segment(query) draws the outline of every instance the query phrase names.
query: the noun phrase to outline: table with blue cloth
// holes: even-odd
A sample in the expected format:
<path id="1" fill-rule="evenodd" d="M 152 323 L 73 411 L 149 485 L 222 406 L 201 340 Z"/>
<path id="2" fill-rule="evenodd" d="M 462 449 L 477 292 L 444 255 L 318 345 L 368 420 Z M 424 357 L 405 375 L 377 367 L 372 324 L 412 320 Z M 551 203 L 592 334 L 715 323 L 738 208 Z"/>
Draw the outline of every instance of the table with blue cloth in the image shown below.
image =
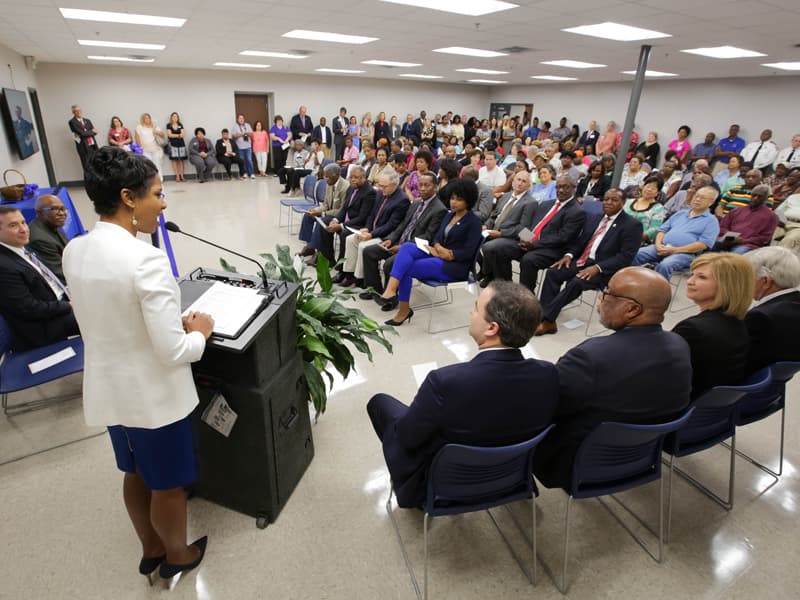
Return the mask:
<path id="1" fill-rule="evenodd" d="M 59 197 L 67 210 L 67 215 L 65 223 L 62 230 L 68 239 L 87 233 L 82 223 L 78 213 L 66 187 L 38 188 L 33 196 L 16 202 L 12 202 L 4 199 L 0 203 L 0 205 L 10 205 L 19 209 L 28 223 L 36 218 L 35 205 L 38 198 L 45 195 L 54 195 Z"/>

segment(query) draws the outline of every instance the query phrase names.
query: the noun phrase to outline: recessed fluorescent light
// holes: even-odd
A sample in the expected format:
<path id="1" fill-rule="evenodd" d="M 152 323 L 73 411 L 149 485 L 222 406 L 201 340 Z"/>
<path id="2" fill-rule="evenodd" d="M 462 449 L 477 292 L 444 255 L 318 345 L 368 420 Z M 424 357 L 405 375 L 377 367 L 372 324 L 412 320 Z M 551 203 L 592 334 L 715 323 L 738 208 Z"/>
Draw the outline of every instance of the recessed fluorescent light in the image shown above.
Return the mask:
<path id="1" fill-rule="evenodd" d="M 647 70 L 646 69 L 645 74 L 646 77 L 673 77 L 678 75 L 674 73 L 663 72 Z M 623 71 L 622 74 L 632 75 L 636 75 L 637 71 Z"/>
<path id="2" fill-rule="evenodd" d="M 800 62 L 778 62 L 776 63 L 772 63 L 762 64 L 762 66 L 784 70 L 789 70 L 791 71 L 800 70 Z"/>
<path id="3" fill-rule="evenodd" d="M 239 55 L 246 56 L 276 58 L 299 59 L 307 58 L 307 55 L 303 54 L 296 54 L 280 52 L 247 50 L 239 53 Z"/>
<path id="4" fill-rule="evenodd" d="M 583 69 L 606 67 L 608 65 L 603 64 L 599 64 L 570 60 L 555 60 L 551 61 L 542 61 L 540 64 L 570 68 Z"/>
<path id="5" fill-rule="evenodd" d="M 462 47 L 446 47 L 433 50 L 434 52 L 443 53 L 454 54 L 477 57 L 488 58 L 504 56 L 508 55 L 505 53 L 487 50 Z"/>
<path id="6" fill-rule="evenodd" d="M 129 62 L 146 63 L 150 63 L 155 62 L 155 58 L 146 58 L 148 59 L 140 58 L 123 57 L 107 56 L 102 56 L 95 55 L 91 56 L 87 56 L 87 58 L 93 60 L 116 61 Z"/>
<path id="7" fill-rule="evenodd" d="M 227 62 L 214 62 L 213 66 L 223 67 L 246 68 L 257 68 L 261 69 L 270 67 L 270 65 L 264 64 L 249 63 Z"/>
<path id="8" fill-rule="evenodd" d="M 766 54 L 730 46 L 721 46 L 719 47 L 699 48 L 683 50 L 681 52 L 716 58 L 723 59 L 742 58 L 759 57 L 768 56 Z"/>
<path id="9" fill-rule="evenodd" d="M 498 0 L 436 0 L 436 2 L 431 2 L 428 0 L 383 0 L 381 1 L 448 12 L 462 15 L 475 16 L 480 16 L 518 7 L 518 5 Z"/>
<path id="10" fill-rule="evenodd" d="M 599 24 L 580 26 L 561 30 L 567 32 L 612 40 L 619 41 L 631 41 L 672 37 L 671 34 L 629 26 L 612 22 L 604 22 Z"/>
<path id="11" fill-rule="evenodd" d="M 404 68 L 422 66 L 421 63 L 412 63 L 395 61 L 381 60 L 369 60 L 365 61 L 362 61 L 362 64 L 381 66 L 396 67 L 406 67 Z"/>
<path id="12" fill-rule="evenodd" d="M 398 74 L 399 77 L 417 78 L 424 79 L 440 79 L 444 76 L 432 75 L 420 74 L 412 73 L 408 73 L 406 74 Z"/>
<path id="13" fill-rule="evenodd" d="M 510 72 L 506 71 L 488 69 L 470 68 L 464 69 L 456 69 L 457 72 L 461 72 L 481 74 L 492 75 L 506 74 Z"/>
<path id="14" fill-rule="evenodd" d="M 559 76 L 555 75 L 542 75 L 540 76 L 531 76 L 531 78 L 536 79 L 546 80 L 559 81 L 573 81 L 578 79 L 574 77 Z"/>
<path id="15" fill-rule="evenodd" d="M 471 80 L 466 80 L 471 83 L 494 84 L 505 84 L 509 82 L 505 81 L 493 80 L 485 79 L 469 79 Z"/>
<path id="16" fill-rule="evenodd" d="M 380 38 L 339 34 L 335 33 L 305 30 L 292 30 L 282 35 L 282 37 L 339 43 L 358 44 L 363 44 L 379 40 Z"/>
<path id="17" fill-rule="evenodd" d="M 156 26 L 167 27 L 182 27 L 185 23 L 187 19 L 114 12 L 76 9 L 58 8 L 65 19 L 71 19 L 93 21 L 119 23 Z"/>
<path id="18" fill-rule="evenodd" d="M 163 50 L 166 45 L 158 44 L 137 43 L 129 42 L 116 42 L 108 41 L 86 40 L 78 40 L 78 43 L 83 46 L 104 47 L 132 49 L 147 50 Z"/>
<path id="19" fill-rule="evenodd" d="M 314 71 L 321 72 L 334 73 L 353 74 L 364 73 L 364 70 L 343 69 L 331 68 L 319 68 Z"/>

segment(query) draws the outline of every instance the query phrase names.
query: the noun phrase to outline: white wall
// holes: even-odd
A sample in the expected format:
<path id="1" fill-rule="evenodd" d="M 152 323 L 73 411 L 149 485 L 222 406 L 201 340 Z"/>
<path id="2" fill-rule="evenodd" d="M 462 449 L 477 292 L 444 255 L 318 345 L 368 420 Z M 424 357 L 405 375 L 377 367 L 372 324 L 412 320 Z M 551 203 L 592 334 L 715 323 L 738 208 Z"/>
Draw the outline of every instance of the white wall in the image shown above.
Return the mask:
<path id="1" fill-rule="evenodd" d="M 797 108 L 800 89 L 800 76 L 754 78 L 663 81 L 645 80 L 636 121 L 636 130 L 643 140 L 649 130 L 658 131 L 662 152 L 674 137 L 680 124 L 688 124 L 692 129 L 691 141 L 695 144 L 702 142 L 706 133 L 713 130 L 718 137 L 726 137 L 731 123 L 740 123 L 742 136 L 747 142 L 756 140 L 764 127 L 773 129 L 773 138 L 780 148 L 788 146 L 792 135 L 800 131 Z M 534 116 L 539 116 L 541 121 L 548 120 L 556 127 L 560 118 L 565 115 L 571 124 L 577 122 L 582 132 L 591 120 L 597 120 L 602 132 L 608 120 L 615 120 L 621 127 L 624 122 L 631 89 L 631 83 L 612 83 L 579 84 L 547 84 L 490 89 L 490 102 L 534 103 Z"/>
<path id="2" fill-rule="evenodd" d="M 92 120 L 99 132 L 98 142 L 103 143 L 111 116 L 118 114 L 132 133 L 141 112 L 150 112 L 157 123 L 163 126 L 171 111 L 179 112 L 185 126 L 191 130 L 202 125 L 211 137 L 216 138 L 220 129 L 234 124 L 234 92 L 273 93 L 275 111 L 288 121 L 302 103 L 306 105 L 316 125 L 319 116 L 326 116 L 329 123 L 343 104 L 351 114 L 361 116 L 364 112 L 396 114 L 401 124 L 407 113 L 424 109 L 431 113 L 450 110 L 463 114 L 483 114 L 488 111 L 487 88 L 467 85 L 320 76 L 310 76 L 213 70 L 190 70 L 49 63 L 38 65 L 39 96 L 58 181 L 74 181 L 82 178 L 80 163 L 67 127 L 71 104 L 80 104 L 85 115 Z M 169 165 L 165 165 L 165 173 L 170 173 Z"/>
<path id="3" fill-rule="evenodd" d="M 2 182 L 2 172 L 9 168 L 17 169 L 24 174 L 27 179 L 28 183 L 36 183 L 43 187 L 48 185 L 46 170 L 41 150 L 24 160 L 20 160 L 18 154 L 9 147 L 9 138 L 4 120 L 0 118 L 0 182 Z M 28 87 L 37 89 L 37 78 L 35 72 L 27 69 L 23 57 L 15 52 L 0 44 L 0 87 L 10 88 L 23 91 L 27 94 Z M 20 182 L 18 174 L 9 173 L 9 183 L 15 184 Z"/>

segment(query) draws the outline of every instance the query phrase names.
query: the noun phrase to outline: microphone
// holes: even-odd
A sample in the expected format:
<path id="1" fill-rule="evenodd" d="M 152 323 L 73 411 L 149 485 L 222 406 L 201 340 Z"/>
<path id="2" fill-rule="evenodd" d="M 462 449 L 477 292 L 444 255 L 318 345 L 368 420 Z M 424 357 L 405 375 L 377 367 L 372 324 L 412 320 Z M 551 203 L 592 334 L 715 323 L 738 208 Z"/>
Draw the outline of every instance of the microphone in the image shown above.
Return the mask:
<path id="1" fill-rule="evenodd" d="M 269 285 L 265 270 L 259 262 L 252 258 L 239 253 L 197 236 L 188 233 L 180 229 L 180 227 L 174 222 L 168 220 L 165 224 L 165 228 L 170 232 L 179 233 L 202 242 L 229 253 L 247 260 L 257 265 L 261 274 L 262 279 L 263 289 L 269 290 Z"/>

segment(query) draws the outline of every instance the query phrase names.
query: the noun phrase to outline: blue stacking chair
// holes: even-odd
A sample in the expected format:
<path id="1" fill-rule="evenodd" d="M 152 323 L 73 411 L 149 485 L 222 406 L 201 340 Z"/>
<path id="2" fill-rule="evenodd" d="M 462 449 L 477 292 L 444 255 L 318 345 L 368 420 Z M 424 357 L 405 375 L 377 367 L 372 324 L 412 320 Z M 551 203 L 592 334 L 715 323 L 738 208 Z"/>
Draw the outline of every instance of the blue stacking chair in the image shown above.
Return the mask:
<path id="1" fill-rule="evenodd" d="M 669 464 L 670 477 L 668 499 L 667 538 L 671 530 L 672 476 L 676 472 L 708 497 L 727 510 L 733 507 L 733 492 L 735 476 L 735 444 L 736 424 L 739 419 L 740 402 L 746 395 L 759 393 L 768 388 L 771 382 L 771 374 L 769 368 L 764 368 L 751 375 L 742 386 L 717 386 L 707 391 L 693 403 L 694 413 L 691 419 L 681 428 L 667 438 L 664 445 L 664 452 L 670 455 Z M 697 453 L 731 438 L 731 444 L 728 491 L 728 498 L 724 499 L 687 473 L 674 466 L 675 459 Z"/>
<path id="2" fill-rule="evenodd" d="M 309 208 L 317 207 L 323 202 L 327 188 L 327 183 L 323 178 L 315 181 L 314 190 L 310 191 L 311 197 L 310 201 L 307 194 L 309 191 L 304 189 L 304 202 L 295 204 L 291 207 L 291 211 L 289 227 L 289 233 L 292 233 L 293 218 L 295 214 L 304 215 Z M 308 176 L 307 179 L 312 176 Z"/>
<path id="3" fill-rule="evenodd" d="M 669 434 L 683 427 L 692 415 L 693 408 L 689 408 L 680 418 L 667 423 L 643 425 L 608 422 L 601 423 L 585 438 L 577 450 L 573 466 L 571 484 L 564 490 L 568 496 L 566 504 L 562 574 L 560 585 L 544 562 L 543 565 L 560 591 L 565 594 L 567 590 L 567 576 L 570 518 L 570 508 L 573 499 L 596 498 L 650 556 L 660 563 L 663 557 L 664 529 L 663 503 L 664 487 L 661 475 L 661 454 L 664 438 Z M 647 484 L 659 480 L 659 521 L 656 533 L 619 501 L 613 494 Z M 599 498 L 608 494 L 629 512 L 654 535 L 658 537 L 658 550 L 657 555 Z"/>
<path id="4" fill-rule="evenodd" d="M 393 490 L 391 486 L 386 508 L 395 530 L 405 562 L 418 598 L 428 598 L 428 523 L 433 517 L 457 515 L 485 510 L 498 530 L 509 549 L 532 584 L 536 585 L 536 520 L 535 501 L 536 495 L 532 467 L 533 456 L 537 446 L 555 425 L 551 425 L 531 439 L 517 444 L 500 447 L 483 447 L 454 444 L 447 444 L 434 456 L 429 473 L 423 525 L 424 551 L 424 580 L 422 593 L 404 545 L 391 505 Z M 521 560 L 512 548 L 489 509 L 531 498 L 532 530 L 532 562 L 530 574 L 526 571 Z"/>
<path id="5" fill-rule="evenodd" d="M 8 401 L 8 394 L 43 384 L 83 370 L 84 358 L 84 347 L 81 337 L 76 337 L 24 352 L 11 352 L 11 332 L 5 319 L 0 315 L 0 367 L 0 395 L 4 415 L 15 415 L 41 408 L 49 403 L 74 398 L 75 396 L 60 397 L 40 399 L 9 406 Z M 64 350 L 70 347 L 74 352 L 74 356 L 33 374 L 29 368 L 30 364 Z"/>
<path id="6" fill-rule="evenodd" d="M 315 175 L 309 174 L 303 179 L 303 198 L 284 198 L 280 200 L 281 208 L 286 208 L 287 217 L 288 217 L 287 225 L 289 229 L 289 233 L 292 234 L 293 215 L 296 213 L 295 208 L 302 209 L 298 212 L 305 212 L 308 208 L 312 208 L 315 204 L 314 189 L 318 180 Z M 283 227 L 282 221 L 283 209 L 279 213 L 279 227 Z"/>
<path id="7" fill-rule="evenodd" d="M 800 362 L 783 361 L 775 363 L 769 366 L 772 377 L 772 383 L 762 392 L 748 394 L 740 401 L 739 414 L 736 424 L 739 427 L 764 419 L 779 411 L 781 412 L 781 422 L 778 469 L 774 471 L 738 449 L 734 450 L 738 455 L 771 476 L 777 481 L 782 474 L 784 450 L 786 385 L 800 369 Z"/>
<path id="8" fill-rule="evenodd" d="M 430 308 L 428 327 L 428 333 L 439 333 L 456 329 L 468 326 L 468 324 L 438 329 L 432 329 L 434 317 L 434 308 L 448 305 L 453 303 L 454 299 L 452 285 L 457 284 L 462 284 L 475 285 L 477 282 L 477 263 L 481 248 L 485 240 L 485 237 L 478 246 L 472 261 L 471 266 L 466 279 L 462 281 L 446 281 L 434 279 L 420 279 L 418 280 L 421 285 L 433 288 L 433 292 L 429 295 L 424 293 L 422 294 L 430 301 L 414 309 L 423 309 Z M 444 288 L 445 292 L 445 299 L 438 301 L 435 298 L 437 288 Z"/>

